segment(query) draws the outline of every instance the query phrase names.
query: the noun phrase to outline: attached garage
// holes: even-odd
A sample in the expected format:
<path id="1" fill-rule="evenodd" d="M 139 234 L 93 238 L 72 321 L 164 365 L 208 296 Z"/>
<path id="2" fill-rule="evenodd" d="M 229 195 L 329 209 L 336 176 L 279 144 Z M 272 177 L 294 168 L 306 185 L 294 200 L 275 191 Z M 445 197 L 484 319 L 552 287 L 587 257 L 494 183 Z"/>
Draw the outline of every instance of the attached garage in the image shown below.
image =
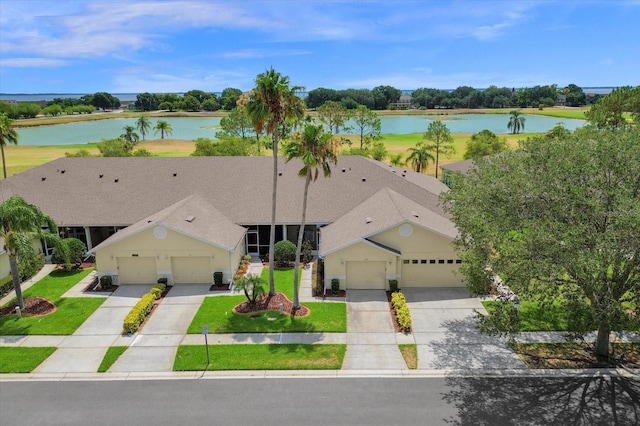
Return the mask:
<path id="1" fill-rule="evenodd" d="M 117 257 L 118 278 L 119 284 L 151 284 L 156 283 L 158 278 L 156 266 L 156 261 L 155 257 Z"/>
<path id="2" fill-rule="evenodd" d="M 429 268 L 426 260 L 418 260 L 404 260 L 401 267 L 401 274 L 400 287 L 427 287 L 429 279 Z"/>
<path id="3" fill-rule="evenodd" d="M 386 289 L 386 261 L 348 261 L 346 265 L 346 289 Z"/>
<path id="4" fill-rule="evenodd" d="M 203 283 L 212 283 L 213 280 L 212 275 L 210 257 L 198 256 L 194 256 L 192 257 L 172 257 L 171 261 L 173 282 L 176 284 Z"/>

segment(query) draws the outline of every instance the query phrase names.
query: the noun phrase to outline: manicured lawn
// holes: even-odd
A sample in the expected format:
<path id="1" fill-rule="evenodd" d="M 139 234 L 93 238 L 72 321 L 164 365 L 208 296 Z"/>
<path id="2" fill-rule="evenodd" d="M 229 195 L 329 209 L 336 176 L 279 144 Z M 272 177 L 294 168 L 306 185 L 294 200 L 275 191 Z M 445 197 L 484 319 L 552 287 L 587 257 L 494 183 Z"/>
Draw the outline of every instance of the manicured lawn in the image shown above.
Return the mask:
<path id="1" fill-rule="evenodd" d="M 91 270 L 75 271 L 62 271 L 56 270 L 22 293 L 24 298 L 38 296 L 48 299 L 56 305 L 57 310 L 49 315 L 35 317 L 24 316 L 18 319 L 16 315 L 8 315 L 0 318 L 0 335 L 71 335 L 107 298 L 61 298 L 63 294 L 91 272 Z"/>
<path id="2" fill-rule="evenodd" d="M 555 304 L 551 306 L 542 307 L 537 302 L 527 301 L 520 302 L 520 309 L 519 313 L 520 317 L 522 331 L 567 331 L 567 325 L 562 309 L 559 305 Z M 502 302 L 490 301 L 482 301 L 483 305 L 488 312 L 491 312 L 492 306 Z"/>
<path id="3" fill-rule="evenodd" d="M 98 369 L 98 372 L 106 372 L 125 351 L 129 347 L 125 346 L 112 346 L 108 348 L 108 349 Z"/>
<path id="4" fill-rule="evenodd" d="M 346 332 L 346 305 L 342 303 L 327 303 L 317 302 L 303 303 L 312 312 L 309 316 L 302 318 L 294 318 L 288 315 L 272 311 L 251 315 L 238 315 L 231 312 L 234 306 L 246 300 L 245 296 L 220 296 L 206 298 L 194 318 L 188 330 L 189 334 L 197 334 L 201 333 L 203 325 L 208 325 L 210 333 L 240 333 L 263 332 Z"/>
<path id="5" fill-rule="evenodd" d="M 293 300 L 293 283 L 294 269 L 293 268 L 289 269 L 274 269 L 274 278 L 276 286 L 276 291 L 280 292 L 284 294 L 291 300 Z M 269 274 L 269 268 L 265 267 L 261 273 L 261 278 L 265 281 L 267 290 L 268 292 Z M 298 282 L 299 284 L 302 274 L 302 268 L 300 268 L 300 272 L 298 278 Z"/>
<path id="6" fill-rule="evenodd" d="M 173 368 L 174 371 L 228 370 L 331 370 L 341 368 L 347 345 L 329 344 L 236 344 L 234 345 L 209 345 L 211 363 L 207 367 L 206 349 L 204 345 L 179 345 Z"/>
<path id="7" fill-rule="evenodd" d="M 53 353 L 57 349 L 54 347 L 0 347 L 0 373 L 28 373 L 32 371 Z"/>
<path id="8" fill-rule="evenodd" d="M 589 368 L 606 367 L 607 365 L 599 362 L 593 354 L 593 348 L 580 343 L 536 343 L 530 344 L 518 343 L 514 343 L 510 345 L 514 350 L 523 360 L 529 368 L 542 369 L 556 369 Z M 621 364 L 628 368 L 640 368 L 640 343 L 622 343 L 619 342 L 611 344 L 612 352 L 617 363 Z"/>

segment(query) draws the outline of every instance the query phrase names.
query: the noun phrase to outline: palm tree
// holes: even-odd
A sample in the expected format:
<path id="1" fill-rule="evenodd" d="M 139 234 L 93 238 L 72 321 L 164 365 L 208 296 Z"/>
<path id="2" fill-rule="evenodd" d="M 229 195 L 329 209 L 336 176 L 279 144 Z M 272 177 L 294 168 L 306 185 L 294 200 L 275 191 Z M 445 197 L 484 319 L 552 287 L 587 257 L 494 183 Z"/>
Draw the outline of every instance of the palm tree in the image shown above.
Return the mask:
<path id="1" fill-rule="evenodd" d="M 31 256 L 35 255 L 32 243 L 34 239 L 42 239 L 53 244 L 58 244 L 60 240 L 58 236 L 57 226 L 51 217 L 45 214 L 36 206 L 28 204 L 25 200 L 18 196 L 12 196 L 0 205 L 0 237 L 4 242 L 4 248 L 9 256 L 9 262 L 18 306 L 22 309 L 24 305 L 21 289 L 18 269 L 17 258 L 24 256 Z M 48 226 L 49 232 L 43 232 L 42 226 Z"/>
<path id="2" fill-rule="evenodd" d="M 163 120 L 158 120 L 155 127 L 154 128 L 155 132 L 153 133 L 156 134 L 159 130 L 161 133 L 161 139 L 164 139 L 165 134 L 170 135 L 172 134 L 172 129 L 171 125 L 167 122 Z"/>
<path id="3" fill-rule="evenodd" d="M 421 173 L 425 173 L 428 165 L 429 161 L 435 161 L 435 157 L 431 154 L 428 146 L 422 141 L 417 143 L 415 148 L 413 147 L 409 148 L 410 154 L 407 158 L 406 163 L 410 163 L 414 171 Z"/>
<path id="4" fill-rule="evenodd" d="M 126 132 L 119 137 L 124 140 L 131 149 L 139 140 L 139 135 L 135 132 L 135 128 L 133 126 L 127 125 L 128 126 L 124 126 L 124 131 Z"/>
<path id="5" fill-rule="evenodd" d="M 395 166 L 401 166 L 405 164 L 405 163 L 403 160 L 403 154 L 401 153 L 396 153 L 391 156 L 389 161 L 391 162 L 389 163 Z"/>
<path id="6" fill-rule="evenodd" d="M 272 68 L 255 77 L 256 86 L 248 95 L 246 103 L 247 112 L 258 134 L 264 131 L 272 136 L 273 164 L 272 207 L 272 217 L 270 231 L 269 254 L 269 295 L 275 295 L 274 266 L 274 257 L 276 210 L 277 181 L 278 173 L 278 161 L 277 154 L 281 128 L 289 118 L 303 118 L 305 109 L 304 102 L 294 93 L 303 89 L 299 87 L 290 87 L 288 77 L 282 75 Z"/>
<path id="7" fill-rule="evenodd" d="M 285 156 L 287 162 L 295 158 L 302 160 L 303 165 L 298 174 L 305 179 L 301 224 L 298 233 L 296 255 L 294 268 L 293 295 L 293 309 L 299 308 L 299 288 L 298 283 L 299 265 L 306 220 L 306 214 L 308 194 L 308 189 L 311 182 L 317 180 L 321 168 L 325 178 L 331 175 L 331 170 L 329 162 L 337 163 L 337 158 L 336 153 L 337 145 L 330 133 L 325 133 L 322 125 L 306 125 L 302 132 L 298 133 L 292 142 L 285 146 Z"/>
<path id="8" fill-rule="evenodd" d="M 136 127 L 139 131 L 142 136 L 143 140 L 145 140 L 146 135 L 151 129 L 151 125 L 150 121 L 147 117 L 143 116 L 141 116 L 136 122 Z"/>
<path id="9" fill-rule="evenodd" d="M 520 132 L 520 130 L 524 130 L 525 126 L 525 117 L 521 116 L 521 112 L 518 110 L 512 110 L 510 113 L 510 117 L 507 128 L 512 131 L 512 134 L 516 134 Z"/>
<path id="10" fill-rule="evenodd" d="M 4 148 L 7 143 L 12 143 L 17 146 L 18 140 L 18 135 L 16 131 L 13 126 L 13 122 L 4 112 L 0 116 L 0 148 L 2 157 L 3 175 L 5 179 L 7 177 L 5 157 Z"/>

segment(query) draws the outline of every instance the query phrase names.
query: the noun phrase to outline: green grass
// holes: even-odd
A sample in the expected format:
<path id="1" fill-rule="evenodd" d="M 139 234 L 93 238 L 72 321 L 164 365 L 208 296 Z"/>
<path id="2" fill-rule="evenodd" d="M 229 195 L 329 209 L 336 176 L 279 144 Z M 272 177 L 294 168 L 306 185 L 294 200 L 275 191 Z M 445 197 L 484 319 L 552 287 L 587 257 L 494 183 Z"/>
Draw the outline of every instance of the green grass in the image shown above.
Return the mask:
<path id="1" fill-rule="evenodd" d="M 293 299 L 293 283 L 294 269 L 293 268 L 289 269 L 274 269 L 274 280 L 276 284 L 276 291 L 280 292 L 284 294 L 291 300 Z M 269 268 L 265 267 L 261 273 L 261 278 L 265 281 L 268 292 L 269 274 Z M 299 284 L 302 276 L 302 270 L 300 267 L 300 272 L 298 278 L 298 282 Z"/>
<path id="2" fill-rule="evenodd" d="M 108 349 L 98 369 L 98 372 L 106 372 L 125 351 L 129 346 L 112 346 L 108 348 Z"/>
<path id="3" fill-rule="evenodd" d="M 174 371 L 230 370 L 332 370 L 341 368 L 347 345 L 333 344 L 236 344 L 234 345 L 209 345 L 211 365 L 207 365 L 206 349 L 204 345 L 179 345 L 173 368 Z"/>
<path id="4" fill-rule="evenodd" d="M 399 349 L 403 357 L 406 364 L 409 369 L 417 369 L 418 364 L 418 360 L 417 345 L 415 344 L 400 344 Z"/>
<path id="5" fill-rule="evenodd" d="M 28 373 L 32 371 L 53 353 L 57 349 L 54 347 L 0 347 L 0 373 Z"/>
<path id="6" fill-rule="evenodd" d="M 19 318 L 15 315 L 8 315 L 0 318 L 0 335 L 71 335 L 107 298 L 61 298 L 63 294 L 91 272 L 91 270 L 75 271 L 62 271 L 56 270 L 23 292 L 23 298 L 36 296 L 46 298 L 55 304 L 57 308 L 55 312 L 48 315 L 37 317 L 24 316 Z"/>
<path id="7" fill-rule="evenodd" d="M 546 306 L 542 307 L 538 302 L 528 301 L 522 301 L 520 304 L 520 309 L 519 313 L 522 331 L 567 331 L 567 323 L 564 317 L 563 310 L 559 304 L 555 303 L 550 306 Z M 482 304 L 488 312 L 491 312 L 493 306 L 502 302 L 492 301 L 483 301 Z"/>
<path id="8" fill-rule="evenodd" d="M 245 296 L 217 296 L 206 298 L 194 318 L 188 329 L 188 334 L 197 334 L 201 333 L 203 325 L 208 325 L 210 333 L 297 332 L 346 332 L 346 305 L 342 303 L 309 302 L 303 304 L 311 310 L 309 317 L 295 318 L 285 314 L 280 314 L 274 310 L 253 315 L 238 315 L 231 312 L 234 306 L 246 300 Z"/>

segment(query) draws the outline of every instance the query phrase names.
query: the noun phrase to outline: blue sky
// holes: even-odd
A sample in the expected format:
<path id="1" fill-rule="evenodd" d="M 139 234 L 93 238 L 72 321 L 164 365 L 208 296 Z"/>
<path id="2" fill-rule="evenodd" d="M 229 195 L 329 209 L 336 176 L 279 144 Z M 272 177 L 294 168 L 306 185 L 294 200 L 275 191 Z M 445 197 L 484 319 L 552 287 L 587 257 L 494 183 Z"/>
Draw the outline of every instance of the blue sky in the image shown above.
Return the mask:
<path id="1" fill-rule="evenodd" d="M 446 89 L 464 85 L 482 88 L 492 85 L 512 87 L 574 83 L 582 87 L 640 85 L 640 0 L 578 1 L 418 1 L 249 1 L 122 1 L 0 0 L 0 92 L 11 93 L 178 92 L 194 89 L 217 92 L 227 87 L 251 89 L 256 75 L 271 67 L 290 77 L 290 83 L 308 88 L 370 88 L 387 84 L 404 90 L 425 87 Z"/>

